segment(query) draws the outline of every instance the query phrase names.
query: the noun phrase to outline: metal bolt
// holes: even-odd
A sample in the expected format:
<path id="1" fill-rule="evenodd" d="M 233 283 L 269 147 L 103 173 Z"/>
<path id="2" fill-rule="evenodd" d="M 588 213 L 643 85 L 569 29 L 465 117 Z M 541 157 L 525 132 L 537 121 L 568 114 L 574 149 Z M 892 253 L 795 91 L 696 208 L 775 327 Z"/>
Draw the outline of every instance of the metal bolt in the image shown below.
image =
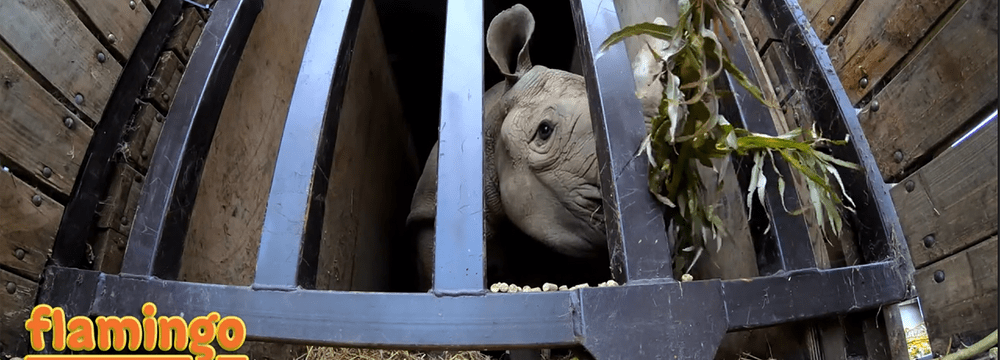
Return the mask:
<path id="1" fill-rule="evenodd" d="M 47 167 L 43 167 L 42 172 L 43 177 L 48 178 L 50 178 L 52 174 L 52 172 L 51 168 Z"/>
<path id="2" fill-rule="evenodd" d="M 844 45 L 845 41 L 845 37 L 843 36 L 839 36 L 838 39 L 838 45 Z"/>
<path id="3" fill-rule="evenodd" d="M 929 235 L 925 236 L 923 239 L 923 244 L 925 248 L 929 248 L 933 246 L 935 244 L 936 240 L 934 233 Z"/>
<path id="4" fill-rule="evenodd" d="M 67 128 L 72 129 L 74 126 L 74 121 L 72 118 L 68 117 L 64 119 L 64 124 Z"/>
<path id="5" fill-rule="evenodd" d="M 942 270 L 938 270 L 934 272 L 934 278 L 935 282 L 940 283 L 944 281 L 945 279 L 945 272 Z"/>
<path id="6" fill-rule="evenodd" d="M 99 52 L 97 55 L 97 59 L 99 63 L 104 63 L 106 60 L 106 56 L 103 52 Z"/>
<path id="7" fill-rule="evenodd" d="M 893 158 L 896 163 L 900 163 L 902 162 L 904 157 L 903 153 L 899 150 L 898 150 L 893 154 Z"/>
<path id="8" fill-rule="evenodd" d="M 862 88 L 866 88 L 869 82 L 869 81 L 867 77 L 863 77 L 859 82 L 860 87 Z"/>
<path id="9" fill-rule="evenodd" d="M 879 101 L 875 100 L 870 104 L 870 107 L 871 111 L 876 112 L 880 109 L 880 105 Z"/>
<path id="10" fill-rule="evenodd" d="M 16 249 L 15 252 L 15 257 L 19 260 L 23 260 L 25 256 L 25 251 L 22 249 Z"/>
<path id="11" fill-rule="evenodd" d="M 836 21 L 836 17 L 834 16 L 830 16 L 828 19 L 828 24 L 830 25 L 834 25 Z"/>
<path id="12" fill-rule="evenodd" d="M 914 181 L 910 180 L 908 180 L 905 184 L 905 189 L 907 192 L 911 192 L 914 190 L 915 186 L 915 185 Z"/>
<path id="13" fill-rule="evenodd" d="M 109 43 L 114 44 L 116 43 L 117 39 L 117 38 L 114 34 L 110 33 L 109 33 L 107 37 Z"/>
<path id="14" fill-rule="evenodd" d="M 161 96 L 164 101 L 169 101 L 170 97 L 170 95 L 166 93 L 162 93 Z"/>
<path id="15" fill-rule="evenodd" d="M 13 294 L 15 293 L 17 289 L 16 285 L 12 282 L 8 282 L 6 285 L 6 289 L 9 294 Z"/>
<path id="16" fill-rule="evenodd" d="M 142 150 L 141 153 L 141 157 L 144 159 L 148 158 L 148 154 L 146 150 Z"/>
<path id="17" fill-rule="evenodd" d="M 78 93 L 75 96 L 75 101 L 77 105 L 82 105 L 84 101 L 84 97 L 82 94 Z"/>
<path id="18" fill-rule="evenodd" d="M 31 201 L 36 207 L 40 206 L 42 202 L 42 199 L 40 195 L 34 195 L 33 197 L 32 195 Z"/>
<path id="19" fill-rule="evenodd" d="M 754 45 L 757 46 L 759 45 L 759 38 L 755 37 L 754 36 L 753 41 Z"/>
<path id="20" fill-rule="evenodd" d="M 129 5 L 130 9 L 133 9 L 133 11 L 136 7 L 136 2 L 134 1 L 129 1 Z"/>
<path id="21" fill-rule="evenodd" d="M 120 220 L 121 225 L 125 226 L 128 225 L 128 218 L 126 216 L 122 216 Z"/>

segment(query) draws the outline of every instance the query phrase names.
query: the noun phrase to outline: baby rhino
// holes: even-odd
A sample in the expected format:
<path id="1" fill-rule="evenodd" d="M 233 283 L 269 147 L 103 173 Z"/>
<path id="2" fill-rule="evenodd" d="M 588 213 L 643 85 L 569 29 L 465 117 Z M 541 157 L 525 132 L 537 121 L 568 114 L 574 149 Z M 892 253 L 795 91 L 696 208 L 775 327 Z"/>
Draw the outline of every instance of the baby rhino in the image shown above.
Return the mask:
<path id="1" fill-rule="evenodd" d="M 579 75 L 531 64 L 527 47 L 536 23 L 527 8 L 519 4 L 495 16 L 487 31 L 486 43 L 488 52 L 506 79 L 492 87 L 484 95 L 484 226 L 489 266 L 510 250 L 510 245 L 522 239 L 542 250 L 564 256 L 571 261 L 604 261 L 603 271 L 607 273 L 607 248 L 597 156 L 584 79 Z M 435 230 L 438 146 L 434 145 L 416 188 L 407 222 L 408 229 L 418 240 L 421 290 L 429 290 L 432 280 Z M 529 251 L 517 250 L 518 254 L 507 262 L 523 263 Z"/>

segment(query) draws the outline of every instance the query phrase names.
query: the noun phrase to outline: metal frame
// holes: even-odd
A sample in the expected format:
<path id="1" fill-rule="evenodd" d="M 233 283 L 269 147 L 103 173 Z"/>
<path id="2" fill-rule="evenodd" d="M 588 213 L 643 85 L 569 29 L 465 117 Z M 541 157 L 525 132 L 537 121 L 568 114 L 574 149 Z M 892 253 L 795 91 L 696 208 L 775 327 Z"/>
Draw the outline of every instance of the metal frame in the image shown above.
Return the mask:
<path id="1" fill-rule="evenodd" d="M 850 134 L 853 146 L 836 154 L 863 165 L 865 172 L 844 178 L 859 206 L 856 223 L 865 264 L 829 270 L 815 269 L 801 219 L 778 216 L 773 219 L 771 235 L 756 234 L 761 278 L 678 282 L 671 277 L 670 239 L 663 226 L 663 212 L 648 192 L 644 162 L 631 160 L 645 133 L 624 46 L 614 46 L 598 59 L 595 52 L 601 41 L 620 26 L 612 1 L 572 0 L 598 148 L 605 205 L 613 274 L 624 286 L 537 293 L 496 294 L 485 291 L 483 264 L 481 124 L 462 120 L 482 118 L 482 4 L 449 0 L 443 78 L 438 185 L 450 191 L 440 191 L 434 286 L 430 293 L 369 293 L 311 290 L 315 278 L 314 256 L 323 201 L 315 199 L 327 186 L 321 174 L 329 170 L 339 111 L 363 1 L 322 0 L 306 48 L 279 151 L 262 237 L 254 285 L 247 287 L 173 281 L 195 188 L 204 154 L 236 62 L 261 0 L 222 1 L 204 30 L 213 41 L 203 41 L 196 50 L 161 138 L 143 192 L 121 276 L 55 265 L 46 268 L 39 301 L 64 308 L 69 315 L 137 315 L 144 301 L 155 301 L 161 314 L 179 314 L 186 318 L 214 311 L 244 319 L 249 339 L 319 345 L 421 349 L 499 349 L 555 347 L 581 345 L 598 358 L 636 358 L 675 354 L 688 358 L 712 358 L 725 332 L 873 309 L 911 297 L 913 271 L 895 214 L 853 110 L 847 103 L 830 63 L 794 0 L 776 1 L 768 9 L 792 42 L 800 38 L 806 49 L 793 54 L 797 62 L 824 75 L 811 97 L 820 109 L 818 121 L 831 134 Z M 727 77 L 724 82 L 741 100 L 724 104 L 729 117 L 756 131 L 773 132 L 766 122 L 748 121 L 765 111 Z M 744 47 L 725 44 L 737 65 L 746 69 L 750 59 Z M 774 209 L 781 195 L 773 188 L 765 205 Z"/>

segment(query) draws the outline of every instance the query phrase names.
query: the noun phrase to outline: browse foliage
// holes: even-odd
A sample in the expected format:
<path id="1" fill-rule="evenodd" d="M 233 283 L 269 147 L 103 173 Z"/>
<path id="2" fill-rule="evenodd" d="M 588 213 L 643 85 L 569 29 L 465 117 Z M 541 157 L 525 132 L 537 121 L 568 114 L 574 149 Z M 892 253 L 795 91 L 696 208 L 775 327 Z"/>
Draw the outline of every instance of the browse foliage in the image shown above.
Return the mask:
<path id="1" fill-rule="evenodd" d="M 649 163 L 649 186 L 652 193 L 660 202 L 677 210 L 670 223 L 670 230 L 679 234 L 674 254 L 682 254 L 688 264 L 685 270 L 681 261 L 675 261 L 678 272 L 687 273 L 705 248 L 720 249 L 727 232 L 713 202 L 722 188 L 722 179 L 725 169 L 716 169 L 712 159 L 723 159 L 722 164 L 728 164 L 729 156 L 735 154 L 753 159 L 750 185 L 747 191 L 747 206 L 751 210 L 755 194 L 762 204 L 767 182 L 776 181 L 779 192 L 784 193 L 786 181 L 776 170 L 774 159 L 779 157 L 804 176 L 809 196 L 808 206 L 814 209 L 819 225 L 838 235 L 842 229 L 840 206 L 852 212 L 853 200 L 847 197 L 837 166 L 850 169 L 859 169 L 856 164 L 837 159 L 821 151 L 829 146 L 844 145 L 849 141 L 824 139 L 816 129 L 798 129 L 779 136 L 754 133 L 731 125 L 719 111 L 719 98 L 725 94 L 714 89 L 714 82 L 725 70 L 756 99 L 773 108 L 778 106 L 765 99 L 762 91 L 749 80 L 731 61 L 712 27 L 720 29 L 730 36 L 738 14 L 730 0 L 679 0 L 679 18 L 675 26 L 653 23 L 644 23 L 628 26 L 612 34 L 601 46 L 601 52 L 629 37 L 647 35 L 655 39 L 645 44 L 662 69 L 655 77 L 662 85 L 657 114 L 650 119 L 651 129 L 637 155 L 645 154 Z M 715 196 L 710 196 L 699 174 L 699 166 L 711 168 L 718 176 Z M 806 208 L 790 209 L 784 204 L 784 211 L 800 215 Z M 766 174 L 765 165 L 774 168 L 771 178 Z M 847 200 L 846 205 L 838 194 L 838 188 Z"/>

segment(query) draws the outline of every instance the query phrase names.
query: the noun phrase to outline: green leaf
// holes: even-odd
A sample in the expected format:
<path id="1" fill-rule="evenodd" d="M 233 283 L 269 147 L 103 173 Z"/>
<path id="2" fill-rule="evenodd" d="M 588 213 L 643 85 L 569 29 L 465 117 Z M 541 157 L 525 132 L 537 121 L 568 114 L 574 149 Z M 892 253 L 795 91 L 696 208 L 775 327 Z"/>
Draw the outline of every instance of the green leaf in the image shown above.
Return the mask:
<path id="1" fill-rule="evenodd" d="M 778 108 L 778 105 L 770 101 L 764 99 L 763 93 L 757 86 L 752 84 L 747 76 L 742 72 L 729 60 L 728 56 L 723 58 L 723 65 L 726 70 L 736 78 L 737 82 L 755 97 L 759 101 L 765 105 L 772 108 Z"/>
<path id="2" fill-rule="evenodd" d="M 669 41 L 674 39 L 676 32 L 674 28 L 670 26 L 656 24 L 647 22 L 624 27 L 620 30 L 613 33 L 603 42 L 599 48 L 599 52 L 604 52 L 611 46 L 629 37 L 641 35 L 649 35 L 656 38 Z"/>

